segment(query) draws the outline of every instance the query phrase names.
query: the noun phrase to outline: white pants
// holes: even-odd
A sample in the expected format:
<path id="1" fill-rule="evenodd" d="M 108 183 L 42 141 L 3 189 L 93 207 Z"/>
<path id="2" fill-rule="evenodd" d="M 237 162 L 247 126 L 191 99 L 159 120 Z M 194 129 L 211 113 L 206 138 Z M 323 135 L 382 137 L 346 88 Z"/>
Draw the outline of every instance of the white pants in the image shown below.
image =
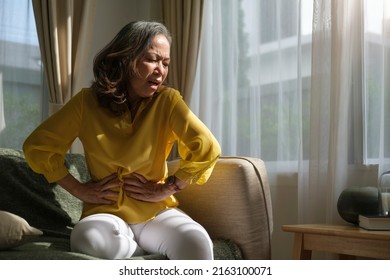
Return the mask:
<path id="1" fill-rule="evenodd" d="M 181 211 L 174 208 L 163 211 L 153 219 L 145 223 L 137 224 L 127 224 L 122 219 L 110 214 L 97 214 L 89 216 L 81 220 L 74 228 L 71 234 L 71 250 L 75 252 L 79 252 L 106 259 L 123 259 L 144 254 L 146 252 L 166 255 L 169 259 L 184 260 L 194 259 L 213 260 L 213 244 L 207 232 L 203 227 Z"/>

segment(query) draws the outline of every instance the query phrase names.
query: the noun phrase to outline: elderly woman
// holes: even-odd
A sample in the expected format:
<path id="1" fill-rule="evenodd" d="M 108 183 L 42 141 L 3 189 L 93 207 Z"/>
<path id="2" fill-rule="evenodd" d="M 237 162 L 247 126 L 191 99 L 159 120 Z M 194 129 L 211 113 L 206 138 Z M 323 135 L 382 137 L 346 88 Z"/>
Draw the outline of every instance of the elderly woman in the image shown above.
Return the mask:
<path id="1" fill-rule="evenodd" d="M 156 22 L 137 21 L 124 26 L 111 42 L 98 53 L 94 61 L 94 80 L 91 87 L 83 89 L 77 94 L 59 111 L 42 123 L 26 140 L 23 147 L 28 163 L 34 171 L 44 175 L 49 182 L 55 182 L 84 203 L 81 219 L 71 233 L 71 247 L 73 251 L 86 253 L 97 257 L 111 259 L 126 258 L 146 253 L 158 253 L 166 255 L 170 259 L 213 259 L 213 247 L 209 236 L 203 227 L 177 208 L 178 202 L 174 195 L 190 184 L 202 184 L 207 181 L 221 152 L 219 144 L 209 130 L 188 108 L 178 91 L 164 85 L 170 62 L 170 51 L 171 37 L 165 26 Z M 71 175 L 64 164 L 64 157 L 76 137 L 82 142 L 88 167 L 92 180 L 88 182 L 80 182 Z M 173 176 L 167 177 L 167 157 L 176 141 L 181 160 L 180 166 Z"/>

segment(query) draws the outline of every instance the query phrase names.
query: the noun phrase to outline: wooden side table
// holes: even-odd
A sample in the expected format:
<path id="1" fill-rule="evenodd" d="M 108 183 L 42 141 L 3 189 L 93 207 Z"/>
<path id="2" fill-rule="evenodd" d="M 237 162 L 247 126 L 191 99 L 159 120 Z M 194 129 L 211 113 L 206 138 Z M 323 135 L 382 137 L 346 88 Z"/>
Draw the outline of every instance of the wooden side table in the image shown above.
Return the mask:
<path id="1" fill-rule="evenodd" d="M 301 224 L 299 225 L 285 225 L 281 227 L 283 231 L 295 233 L 295 238 L 293 252 L 293 259 L 311 259 L 312 251 L 319 251 L 335 253 L 340 255 L 340 258 L 351 258 L 347 256 L 364 257 L 378 259 L 390 259 L 390 231 L 370 231 L 362 229 L 357 226 L 329 225 L 319 224 Z"/>

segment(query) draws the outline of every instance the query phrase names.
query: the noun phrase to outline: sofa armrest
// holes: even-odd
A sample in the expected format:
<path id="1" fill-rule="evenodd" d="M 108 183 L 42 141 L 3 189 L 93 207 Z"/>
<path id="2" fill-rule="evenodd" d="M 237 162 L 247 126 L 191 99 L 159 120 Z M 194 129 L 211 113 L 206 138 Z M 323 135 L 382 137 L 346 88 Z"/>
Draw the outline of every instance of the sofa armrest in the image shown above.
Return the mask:
<path id="1" fill-rule="evenodd" d="M 203 186 L 189 185 L 181 192 L 176 194 L 179 201 L 179 208 L 188 214 L 195 220 L 204 226 L 212 238 L 221 238 L 233 240 L 241 249 L 244 259 L 271 259 L 271 238 L 273 227 L 271 198 L 267 174 L 263 160 L 246 157 L 220 157 L 208 182 Z M 178 160 L 168 162 L 170 174 L 174 173 L 179 164 Z"/>

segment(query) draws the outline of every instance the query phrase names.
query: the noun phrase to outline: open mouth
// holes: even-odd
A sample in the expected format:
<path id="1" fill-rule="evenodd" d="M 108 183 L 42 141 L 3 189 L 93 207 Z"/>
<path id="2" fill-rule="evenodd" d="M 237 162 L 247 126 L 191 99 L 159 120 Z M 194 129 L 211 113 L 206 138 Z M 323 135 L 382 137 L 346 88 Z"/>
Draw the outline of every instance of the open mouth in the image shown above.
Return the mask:
<path id="1" fill-rule="evenodd" d="M 157 86 L 159 86 L 159 83 L 154 81 L 149 81 L 149 84 Z"/>
<path id="2" fill-rule="evenodd" d="M 153 90 L 156 91 L 158 88 L 160 84 L 159 82 L 155 81 L 148 81 L 148 83 Z"/>

